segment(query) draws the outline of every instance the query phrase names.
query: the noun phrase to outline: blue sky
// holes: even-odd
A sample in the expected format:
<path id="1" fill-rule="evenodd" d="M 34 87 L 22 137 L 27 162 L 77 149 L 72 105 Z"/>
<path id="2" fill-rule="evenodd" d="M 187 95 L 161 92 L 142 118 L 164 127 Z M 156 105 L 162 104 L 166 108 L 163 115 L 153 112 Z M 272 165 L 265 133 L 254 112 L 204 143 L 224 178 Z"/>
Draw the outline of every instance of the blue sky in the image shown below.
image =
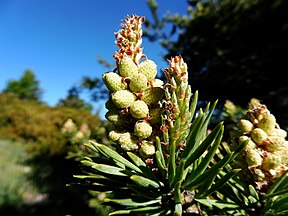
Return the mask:
<path id="1" fill-rule="evenodd" d="M 124 18 L 128 15 L 134 14 L 144 16 L 149 19 L 151 15 L 147 5 L 146 0 L 105 0 L 103 1 L 97 0 L 0 0 L 0 91 L 4 88 L 9 80 L 14 79 L 19 79 L 26 69 L 30 69 L 36 74 L 36 78 L 40 81 L 40 87 L 45 91 L 41 99 L 53 107 L 61 98 L 65 98 L 67 94 L 67 90 L 73 85 L 78 83 L 83 76 L 100 77 L 106 69 L 97 62 L 97 55 L 101 56 L 110 62 L 114 64 L 113 53 L 117 48 L 114 42 L 115 38 L 114 33 L 120 29 L 120 24 Z M 185 14 L 187 7 L 187 0 L 158 0 L 160 15 L 167 12 Z M 166 62 L 162 61 L 161 56 L 166 52 L 156 43 L 152 44 L 145 40 L 143 42 L 144 52 L 148 57 L 156 62 L 159 68 L 166 67 Z"/>

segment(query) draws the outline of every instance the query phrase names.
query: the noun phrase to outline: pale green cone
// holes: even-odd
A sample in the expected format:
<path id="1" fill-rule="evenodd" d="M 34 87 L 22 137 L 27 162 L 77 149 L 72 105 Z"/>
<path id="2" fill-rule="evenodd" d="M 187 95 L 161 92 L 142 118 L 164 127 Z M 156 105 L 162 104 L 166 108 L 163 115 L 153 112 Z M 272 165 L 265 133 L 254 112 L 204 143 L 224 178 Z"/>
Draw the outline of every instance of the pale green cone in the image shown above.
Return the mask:
<path id="1" fill-rule="evenodd" d="M 249 109 L 253 109 L 253 108 L 258 106 L 261 105 L 260 100 L 256 98 L 251 98 L 250 103 L 249 101 L 248 107 Z"/>
<path id="2" fill-rule="evenodd" d="M 149 83 L 148 87 L 159 87 L 163 88 L 164 82 L 162 80 L 158 79 L 153 79 L 155 80 L 150 80 Z"/>
<path id="3" fill-rule="evenodd" d="M 143 97 L 142 95 L 141 100 L 148 104 L 149 105 L 156 104 L 162 99 L 163 99 L 165 92 L 164 94 L 164 89 L 159 87 L 154 87 L 146 89 L 143 93 Z"/>
<path id="4" fill-rule="evenodd" d="M 108 137 L 111 141 L 115 142 L 118 141 L 120 137 L 123 133 L 119 132 L 115 130 L 113 130 L 109 132 Z"/>
<path id="5" fill-rule="evenodd" d="M 135 75 L 131 80 L 129 84 L 129 87 L 131 91 L 137 93 L 137 92 L 141 92 L 145 91 L 148 85 L 148 81 L 147 77 L 143 74 L 139 73 L 140 74 Z"/>
<path id="6" fill-rule="evenodd" d="M 281 163 L 281 157 L 278 156 L 274 154 L 269 154 L 268 156 L 263 158 L 262 166 L 261 168 L 266 171 L 270 171 L 269 170 L 277 168 Z"/>
<path id="7" fill-rule="evenodd" d="M 153 131 L 153 128 L 152 127 L 148 122 L 144 121 L 140 121 L 136 122 L 134 129 L 134 134 L 140 139 L 146 139 L 150 137 Z"/>
<path id="8" fill-rule="evenodd" d="M 123 82 L 122 81 L 122 77 L 117 74 L 118 73 L 110 72 L 106 72 L 108 73 L 104 73 L 102 76 L 103 81 L 109 90 L 113 92 L 115 91 L 127 89 L 127 84 Z"/>
<path id="9" fill-rule="evenodd" d="M 283 137 L 281 138 L 286 138 L 287 134 L 288 133 L 284 130 L 279 128 L 275 128 L 275 130 L 274 128 L 270 135 L 272 136 Z"/>
<path id="10" fill-rule="evenodd" d="M 138 75 L 138 68 L 137 66 L 130 57 L 125 57 L 119 61 L 119 65 L 118 66 L 119 72 L 122 77 L 128 77 L 133 78 L 137 73 Z"/>
<path id="11" fill-rule="evenodd" d="M 224 106 L 225 113 L 226 113 L 230 116 L 234 116 L 237 112 L 237 108 L 235 104 L 231 101 L 230 100 L 226 100 Z"/>
<path id="12" fill-rule="evenodd" d="M 272 133 L 275 128 L 276 124 L 276 119 L 274 115 L 273 114 L 269 114 L 267 113 L 265 114 L 264 114 L 262 118 L 259 121 L 257 125 L 257 126 L 263 130 L 269 135 Z"/>
<path id="13" fill-rule="evenodd" d="M 130 107 L 130 113 L 134 118 L 139 119 L 144 118 L 148 116 L 149 110 L 148 106 L 145 102 L 140 100 L 136 100 Z"/>
<path id="14" fill-rule="evenodd" d="M 128 132 L 124 132 L 126 133 L 121 134 L 118 140 L 118 142 L 121 146 L 122 149 L 126 151 L 130 151 L 137 150 L 138 148 L 138 142 L 137 138 L 130 133 Z"/>
<path id="15" fill-rule="evenodd" d="M 263 160 L 259 152 L 259 151 L 251 149 L 252 150 L 247 151 L 246 153 L 246 157 L 245 159 L 249 167 L 253 167 L 260 166 L 262 164 L 262 160 Z"/>
<path id="16" fill-rule="evenodd" d="M 235 165 L 237 166 L 241 163 L 241 159 L 245 159 L 245 160 L 249 167 L 241 167 L 245 172 L 247 171 L 253 175 L 253 179 L 249 180 L 244 176 L 245 181 L 253 182 L 259 190 L 265 192 L 275 180 L 281 176 L 288 168 L 287 166 L 288 158 L 286 153 L 288 149 L 288 144 L 285 138 L 287 136 L 287 132 L 279 128 L 279 126 L 276 122 L 275 116 L 270 113 L 266 106 L 255 101 L 255 104 L 250 103 L 250 108 L 247 112 L 246 116 L 238 124 L 239 127 L 232 137 L 238 137 L 238 144 L 247 139 L 247 138 L 251 139 L 242 154 L 243 158 L 237 158 L 238 163 Z"/>
<path id="17" fill-rule="evenodd" d="M 251 133 L 251 137 L 254 142 L 259 145 L 263 145 L 265 140 L 267 140 L 268 136 L 266 132 L 260 128 L 256 128 L 252 130 Z"/>
<path id="18" fill-rule="evenodd" d="M 119 90 L 112 94 L 112 100 L 115 105 L 119 108 L 124 108 L 128 107 L 133 104 L 133 103 L 136 99 L 136 95 L 130 91 L 128 90 Z"/>
<path id="19" fill-rule="evenodd" d="M 241 136 L 240 136 L 238 141 L 239 143 L 240 144 L 248 139 L 249 139 L 248 143 L 245 148 L 245 150 L 255 149 L 257 147 L 256 143 L 255 143 L 247 136 L 243 136 L 245 135 Z"/>
<path id="20" fill-rule="evenodd" d="M 268 141 L 264 148 L 271 152 L 273 152 L 281 150 L 285 145 L 285 140 L 286 142 L 285 138 L 276 136 L 269 136 L 269 143 Z"/>
<path id="21" fill-rule="evenodd" d="M 144 74 L 147 78 L 149 80 L 154 80 L 157 74 L 157 65 L 151 60 L 146 60 L 142 62 L 139 65 L 139 73 L 140 73 Z"/>
<path id="22" fill-rule="evenodd" d="M 245 119 L 241 119 L 239 122 L 239 126 L 240 130 L 244 133 L 250 133 L 254 127 L 253 123 L 250 121 Z"/>
<path id="23" fill-rule="evenodd" d="M 149 141 L 143 141 L 141 144 L 141 146 L 139 150 L 140 155 L 145 158 L 149 157 L 155 154 L 155 147 L 153 142 Z"/>

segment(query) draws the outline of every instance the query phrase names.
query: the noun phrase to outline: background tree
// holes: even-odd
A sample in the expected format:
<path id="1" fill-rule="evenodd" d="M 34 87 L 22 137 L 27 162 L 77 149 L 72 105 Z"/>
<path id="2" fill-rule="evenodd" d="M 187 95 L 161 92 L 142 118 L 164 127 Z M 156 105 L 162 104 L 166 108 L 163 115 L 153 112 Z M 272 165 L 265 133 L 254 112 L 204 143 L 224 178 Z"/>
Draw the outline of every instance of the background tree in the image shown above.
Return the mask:
<path id="1" fill-rule="evenodd" d="M 87 110 L 77 108 L 61 106 L 52 107 L 46 104 L 35 101 L 19 99 L 16 94 L 6 93 L 0 94 L 0 153 L 6 153 L 1 159 L 0 169 L 6 177 L 0 179 L 0 198 L 0 215 L 9 215 L 13 216 L 26 215 L 36 216 L 40 215 L 47 216 L 53 215 L 57 216 L 70 215 L 102 215 L 94 213 L 100 209 L 95 209 L 87 204 L 93 196 L 83 190 L 70 188 L 65 186 L 67 183 L 71 182 L 73 178 L 73 174 L 80 172 L 78 163 L 75 158 L 70 156 L 84 157 L 87 153 L 80 142 L 74 144 L 63 132 L 63 128 L 67 119 L 72 119 L 76 126 L 75 135 L 81 130 L 81 125 L 85 123 L 88 127 L 91 139 L 98 140 L 107 144 L 106 128 L 107 124 L 96 115 Z M 9 176 L 10 172 L 15 174 Z M 77 139 L 82 139 L 78 135 Z M 6 169 L 1 169 L 4 165 Z M 26 166 L 26 172 L 23 171 Z"/>
<path id="2" fill-rule="evenodd" d="M 39 82 L 36 78 L 35 73 L 30 70 L 25 70 L 25 71 L 19 80 L 12 80 L 8 81 L 7 85 L 2 92 L 7 93 L 12 93 L 17 94 L 20 99 L 39 101 L 40 101 L 43 91 L 39 86 Z"/>
<path id="3" fill-rule="evenodd" d="M 219 99 L 219 108 L 222 108 L 227 98 L 240 106 L 245 106 L 252 97 L 257 98 L 267 105 L 279 120 L 279 124 L 284 128 L 288 128 L 288 115 L 286 111 L 288 107 L 288 91 L 287 80 L 283 77 L 288 70 L 286 61 L 288 57 L 288 2 L 284 0 L 267 1 L 263 0 L 246 0 L 242 1 L 232 0 L 200 1 L 194 0 L 187 1 L 189 5 L 186 16 L 169 14 L 160 19 L 157 12 L 158 6 L 154 0 L 147 0 L 153 15 L 153 20 L 148 20 L 146 27 L 145 36 L 152 41 L 159 41 L 167 51 L 165 59 L 175 55 L 182 55 L 187 63 L 190 74 L 189 79 L 193 91 L 198 90 L 201 94 L 201 99 L 208 101 Z"/>
<path id="4" fill-rule="evenodd" d="M 72 86 L 68 91 L 67 97 L 63 99 L 60 99 L 57 105 L 57 106 L 68 107 L 78 109 L 84 109 L 90 111 L 92 111 L 93 107 L 92 104 L 89 103 L 80 98 L 81 89 L 80 88 L 76 86 Z"/>
<path id="5" fill-rule="evenodd" d="M 60 100 L 57 106 L 52 107 L 44 103 L 39 103 L 42 91 L 39 87 L 39 82 L 32 71 L 26 70 L 19 80 L 12 80 L 7 82 L 7 86 L 0 94 L 0 148 L 9 157 L 4 157 L 1 161 L 5 172 L 8 176 L 0 181 L 0 202 L 0 215 L 82 215 L 107 215 L 105 208 L 101 208 L 97 206 L 97 199 L 89 193 L 83 190 L 66 187 L 65 185 L 73 180 L 73 174 L 79 172 L 79 165 L 77 160 L 89 153 L 85 149 L 82 145 L 87 137 L 104 142 L 108 143 L 106 134 L 106 130 L 109 126 L 106 121 L 102 121 L 98 115 L 92 113 L 92 104 L 80 97 L 85 89 L 82 78 L 80 84 L 71 87 L 66 98 Z M 75 133 L 72 138 L 63 132 L 65 124 L 70 118 L 75 124 Z M 93 206 L 89 204 L 93 198 Z M 9 172 L 16 174 L 10 176 Z M 26 171 L 20 171 L 26 168 Z"/>

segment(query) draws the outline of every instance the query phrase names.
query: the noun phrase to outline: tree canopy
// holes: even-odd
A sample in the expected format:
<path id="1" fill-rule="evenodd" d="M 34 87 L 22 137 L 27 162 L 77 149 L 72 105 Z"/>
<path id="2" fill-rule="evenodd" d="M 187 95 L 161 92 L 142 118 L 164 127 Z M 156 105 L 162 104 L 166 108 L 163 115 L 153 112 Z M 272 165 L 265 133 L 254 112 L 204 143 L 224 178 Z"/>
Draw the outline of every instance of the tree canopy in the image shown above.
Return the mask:
<path id="1" fill-rule="evenodd" d="M 39 82 L 36 78 L 35 73 L 30 70 L 25 70 L 23 74 L 20 78 L 19 80 L 12 80 L 8 81 L 7 85 L 2 92 L 6 93 L 10 93 L 17 94 L 20 99 L 38 101 L 40 101 L 43 91 L 39 86 Z"/>
<path id="2" fill-rule="evenodd" d="M 242 1 L 234 0 L 203 1 L 190 0 L 186 15 L 178 15 L 168 14 L 160 19 L 157 12 L 158 6 L 154 0 L 149 0 L 148 3 L 152 12 L 154 19 L 147 22 L 145 35 L 152 41 L 159 41 L 167 51 L 166 59 L 176 55 L 182 55 L 188 65 L 189 78 L 193 91 L 199 90 L 199 97 L 204 101 L 219 99 L 220 107 L 228 99 L 241 106 L 246 105 L 251 98 L 257 98 L 267 105 L 276 116 L 282 126 L 288 128 L 288 116 L 286 111 L 288 107 L 288 88 L 285 74 L 288 70 L 287 62 L 288 56 L 288 2 L 284 0 L 267 1 L 263 0 L 246 0 Z M 171 31 L 166 29 L 171 26 Z"/>

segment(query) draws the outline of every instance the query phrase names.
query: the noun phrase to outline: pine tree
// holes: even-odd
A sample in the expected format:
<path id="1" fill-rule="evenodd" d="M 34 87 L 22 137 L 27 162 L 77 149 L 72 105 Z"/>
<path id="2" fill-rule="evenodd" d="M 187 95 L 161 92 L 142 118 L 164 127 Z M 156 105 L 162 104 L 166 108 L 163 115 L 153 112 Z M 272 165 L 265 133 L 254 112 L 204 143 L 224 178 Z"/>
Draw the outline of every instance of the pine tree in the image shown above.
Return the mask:
<path id="1" fill-rule="evenodd" d="M 176 56 L 168 60 L 169 66 L 164 70 L 165 80 L 157 80 L 157 64 L 143 53 L 142 42 L 142 25 L 145 21 L 145 17 L 133 15 L 123 20 L 122 28 L 115 35 L 118 49 L 113 56 L 116 61 L 116 67 L 114 71 L 103 74 L 103 81 L 109 90 L 110 96 L 106 104 L 107 111 L 106 118 L 115 126 L 108 135 L 113 144 L 112 148 L 92 140 L 86 146 L 95 152 L 95 156 L 87 157 L 81 161 L 83 166 L 83 175 L 75 175 L 79 182 L 75 185 L 82 186 L 97 193 L 105 193 L 103 204 L 111 206 L 115 209 L 110 215 L 219 215 L 256 215 L 260 212 L 264 215 L 280 213 L 288 210 L 287 201 L 288 195 L 286 187 L 288 182 L 286 161 L 281 164 L 282 174 L 277 174 L 265 192 L 257 187 L 260 181 L 245 182 L 238 173 L 244 169 L 245 163 L 241 166 L 235 166 L 246 155 L 246 162 L 251 167 L 254 161 L 259 166 L 257 158 L 248 160 L 247 150 L 251 144 L 251 138 L 239 138 L 239 131 L 231 133 L 231 139 L 238 142 L 230 145 L 221 141 L 224 130 L 223 122 L 219 123 L 213 130 L 207 129 L 217 101 L 197 110 L 198 92 L 191 92 L 191 87 L 188 82 L 188 67 L 181 56 Z M 260 108 L 254 108 L 249 112 L 252 119 L 248 126 L 242 125 L 242 132 L 251 134 L 253 140 L 251 124 L 268 131 L 271 137 L 275 133 L 276 121 L 270 116 L 256 119 L 253 113 L 265 115 Z M 288 145 L 284 135 L 280 135 L 283 145 Z M 271 161 L 266 162 L 267 167 L 277 167 Z M 257 142 L 257 146 L 268 140 L 257 137 L 262 141 Z"/>

